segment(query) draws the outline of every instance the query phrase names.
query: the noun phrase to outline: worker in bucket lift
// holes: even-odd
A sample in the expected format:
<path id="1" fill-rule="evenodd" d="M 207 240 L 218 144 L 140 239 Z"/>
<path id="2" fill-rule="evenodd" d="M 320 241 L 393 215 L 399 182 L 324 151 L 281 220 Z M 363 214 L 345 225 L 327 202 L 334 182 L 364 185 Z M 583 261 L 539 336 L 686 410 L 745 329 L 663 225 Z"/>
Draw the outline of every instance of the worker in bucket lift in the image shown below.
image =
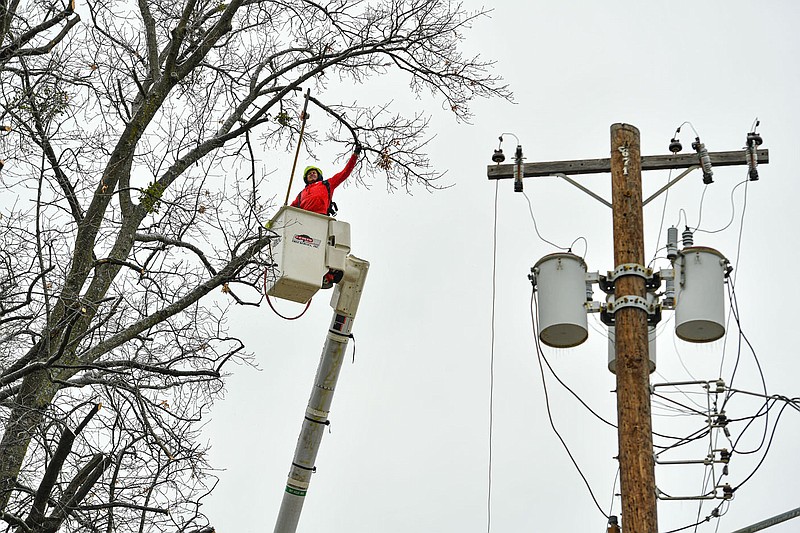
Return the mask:
<path id="1" fill-rule="evenodd" d="M 357 143 L 353 153 L 342 171 L 327 180 L 323 179 L 322 172 L 317 166 L 309 166 L 304 170 L 303 179 L 306 185 L 290 206 L 329 216 L 335 216 L 337 208 L 332 199 L 333 191 L 349 176 L 354 168 L 362 149 L 361 145 Z"/>
<path id="2" fill-rule="evenodd" d="M 309 166 L 304 170 L 303 179 L 306 185 L 290 206 L 329 216 L 335 216 L 338 207 L 332 200 L 333 191 L 350 175 L 362 150 L 360 143 L 356 143 L 354 151 L 343 169 L 328 180 L 324 180 L 320 168 L 313 166 Z M 322 289 L 328 289 L 343 278 L 343 272 L 331 270 L 323 276 Z"/>

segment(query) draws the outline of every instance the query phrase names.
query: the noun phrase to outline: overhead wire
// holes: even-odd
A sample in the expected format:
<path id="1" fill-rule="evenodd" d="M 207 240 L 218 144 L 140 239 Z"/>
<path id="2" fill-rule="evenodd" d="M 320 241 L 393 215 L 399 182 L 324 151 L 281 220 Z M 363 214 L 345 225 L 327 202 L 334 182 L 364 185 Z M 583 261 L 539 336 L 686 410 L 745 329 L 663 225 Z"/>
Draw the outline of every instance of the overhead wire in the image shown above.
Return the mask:
<path id="1" fill-rule="evenodd" d="M 741 352 L 742 348 L 741 344 L 742 340 L 746 343 L 752 355 L 757 368 L 765 398 L 768 397 L 767 387 L 765 377 L 759 360 L 754 348 L 747 337 L 742 330 L 738 306 L 738 302 L 735 291 L 735 282 L 729 278 L 728 281 L 728 295 L 730 303 L 731 313 L 737 326 L 739 342 L 736 365 L 728 382 L 728 386 L 732 387 L 734 382 L 735 376 L 741 356 Z M 737 442 L 750 426 L 764 407 L 768 407 L 765 412 L 764 433 L 760 444 L 756 451 L 758 451 L 764 443 L 769 426 L 769 416 L 768 398 L 763 405 L 741 433 Z M 722 410 L 724 410 L 732 395 L 729 391 L 723 401 Z"/>
<path id="2" fill-rule="evenodd" d="M 685 210 L 682 208 L 679 209 L 679 217 L 677 222 L 674 227 L 679 227 L 681 223 L 681 219 L 685 219 L 687 227 L 688 225 L 688 217 L 686 214 Z"/>
<path id="3" fill-rule="evenodd" d="M 493 439 L 493 411 L 495 336 L 496 304 L 496 277 L 497 255 L 497 226 L 499 181 L 496 181 L 494 200 L 493 221 L 492 258 L 491 299 L 490 344 L 490 365 L 489 388 L 489 419 L 488 460 L 487 521 L 487 533 L 491 531 L 491 513 L 492 479 Z"/>
<path id="4" fill-rule="evenodd" d="M 548 416 L 551 426 L 564 447 L 587 487 L 591 496 L 599 510 L 604 513 L 597 502 L 586 478 L 571 453 L 568 447 L 555 426 L 550 406 L 546 380 L 542 360 L 556 380 L 574 396 L 595 416 L 608 425 L 615 426 L 598 415 L 571 389 L 559 378 L 541 348 L 538 338 L 535 334 L 538 309 L 534 311 L 536 300 L 534 292 L 531 298 L 533 327 L 538 359 L 544 392 Z M 745 189 L 738 239 L 735 265 L 739 263 L 741 252 L 742 236 L 745 217 L 747 198 L 747 184 L 749 180 L 745 180 L 734 186 L 730 195 L 732 212 L 730 221 L 721 228 L 713 230 L 702 229 L 701 225 L 703 218 L 705 197 L 707 190 L 707 186 L 703 188 L 698 211 L 698 221 L 694 230 L 703 233 L 717 233 L 727 230 L 733 223 L 735 219 L 736 209 L 735 194 L 739 187 L 744 183 Z M 711 439 L 710 443 L 713 443 L 714 434 L 709 427 L 705 427 L 684 438 L 662 436 L 666 438 L 678 439 L 678 442 L 666 447 L 659 447 L 667 450 L 707 437 Z M 699 520 L 702 508 L 702 502 L 698 510 L 698 519 L 696 523 L 665 533 L 674 533 L 691 528 L 708 521 L 712 518 L 724 515 L 730 507 L 730 502 L 726 500 L 713 509 L 712 513 L 703 520 Z M 588 244 L 585 238 L 580 237 L 572 242 L 568 249 L 544 238 L 539 231 L 532 207 L 531 200 L 523 193 L 527 202 L 536 235 L 544 242 L 560 250 L 567 250 L 572 251 L 572 247 L 581 239 Z M 676 412 L 707 416 L 708 414 L 662 395 L 654 395 L 665 401 L 664 407 L 674 403 L 677 407 L 672 407 Z M 738 355 L 740 356 L 743 348 L 742 342 L 746 343 L 750 349 L 756 361 L 766 396 L 766 386 L 761 367 L 754 350 L 748 339 L 743 335 L 740 328 Z M 659 251 L 658 246 L 662 235 L 668 197 L 665 197 L 656 243 L 656 250 L 650 264 L 655 262 Z M 775 434 L 777 423 L 777 419 L 773 425 L 766 451 L 755 469 L 737 488 L 752 477 L 764 461 Z M 494 300 L 495 266 L 493 262 L 493 277 L 492 328 L 492 371 L 493 373 L 494 327 Z M 751 419 L 750 423 L 762 416 L 768 417 L 769 411 L 775 404 L 775 399 L 763 413 L 764 405 Z M 708 483 L 714 481 L 715 477 L 713 466 L 710 472 L 707 468 L 703 477 L 703 486 L 706 487 Z M 496 261 L 496 238 L 497 220 L 496 216 L 497 202 L 497 188 L 495 194 L 495 232 L 493 246 L 493 261 Z M 800 405 L 794 400 L 785 399 L 786 403 L 782 406 L 778 418 L 782 413 L 788 405 L 800 411 Z M 739 327 L 738 307 L 732 302 L 729 318 L 733 317 Z M 680 208 L 678 222 L 679 226 L 682 218 L 686 219 L 687 229 L 689 225 L 685 210 Z M 681 364 L 688 375 L 694 378 L 676 348 Z M 723 410 L 727 401 L 733 396 L 734 392 L 728 386 L 728 391 L 723 402 Z M 734 369 L 730 383 L 732 384 L 738 367 L 738 356 L 737 363 Z M 686 398 L 697 406 L 702 407 L 691 399 L 687 394 L 683 393 Z M 725 512 L 721 514 L 717 512 L 727 503 Z M 721 371 L 724 363 L 724 354 L 720 366 Z M 765 437 L 769 426 L 765 423 Z M 729 298 L 734 301 L 736 297 L 729 294 Z M 729 293 L 732 292 L 732 283 L 729 287 Z M 490 457 L 491 455 L 491 434 L 490 436 Z M 756 451 L 761 448 L 764 444 L 762 439 L 762 443 Z M 716 438 L 719 438 L 719 432 L 716 432 Z M 613 508 L 613 495 L 612 504 L 609 514 Z M 736 275 L 732 278 L 735 284 Z M 742 438 L 740 433 L 737 441 Z M 493 384 L 493 374 L 490 380 Z M 716 399 L 713 407 L 716 409 Z M 720 528 L 718 521 L 716 529 Z M 490 415 L 490 429 L 491 427 L 491 413 Z M 616 487 L 616 478 L 613 486 Z M 491 456 L 490 458 L 490 470 L 491 468 Z M 709 414 L 712 408 L 709 407 Z"/>
<path id="5" fill-rule="evenodd" d="M 697 231 L 701 224 L 703 211 L 703 206 L 706 193 L 708 189 L 708 184 L 704 185 L 704 186 L 700 201 L 698 215 L 698 221 L 696 226 L 693 230 Z M 687 228 L 688 226 L 688 219 L 687 221 Z"/>
<path id="6" fill-rule="evenodd" d="M 698 222 L 698 227 L 694 228 L 695 232 L 712 234 L 721 232 L 725 230 L 732 225 L 735 219 L 735 203 L 734 196 L 737 188 L 739 188 L 742 184 L 746 187 L 749 180 L 747 179 L 740 182 L 732 188 L 730 197 L 731 201 L 731 217 L 727 224 L 721 228 L 714 230 L 706 230 L 700 228 Z"/>
<path id="7" fill-rule="evenodd" d="M 586 477 L 574 457 L 568 446 L 555 425 L 552 415 L 544 370 L 542 363 L 543 352 L 536 333 L 537 329 L 537 320 L 538 306 L 536 303 L 536 292 L 532 288 L 531 301 L 531 320 L 538 361 L 542 383 L 546 409 L 550 425 L 559 440 L 584 483 L 594 504 L 603 516 L 607 519 L 610 517 L 603 511 Z"/>
<path id="8" fill-rule="evenodd" d="M 539 231 L 538 227 L 533 211 L 531 202 L 526 193 L 523 190 L 522 194 L 527 202 L 530 215 L 533 222 L 534 229 L 538 237 L 544 242 L 560 250 L 564 250 L 566 251 L 571 248 L 560 246 L 547 239 L 544 238 Z"/>
<path id="9" fill-rule="evenodd" d="M 538 349 L 541 358 L 545 363 L 551 374 L 557 381 L 563 387 L 582 405 L 593 415 L 603 423 L 611 427 L 616 429 L 617 425 L 605 419 L 590 407 L 581 397 L 558 376 L 542 351 Z"/>
<path id="10" fill-rule="evenodd" d="M 697 526 L 710 521 L 713 518 L 718 518 L 722 516 L 718 511 L 726 501 L 723 501 L 714 508 L 710 514 L 703 519 L 691 524 L 664 532 L 665 533 L 677 533 Z"/>
<path id="11" fill-rule="evenodd" d="M 785 409 L 790 404 L 784 404 L 779 411 L 773 424 L 768 443 L 763 455 L 751 473 L 742 481 L 732 489 L 734 493 L 742 486 L 746 483 L 753 477 L 763 464 L 768 454 L 772 444 L 779 421 Z"/>
<path id="12" fill-rule="evenodd" d="M 728 276 L 728 283 L 732 280 L 734 285 L 738 277 L 740 256 L 741 252 L 741 247 L 744 223 L 746 211 L 748 194 L 748 187 L 749 179 L 747 184 L 745 182 L 745 188 L 743 197 L 742 212 L 740 220 L 737 242 L 736 259 L 735 257 L 734 266 L 733 277 Z M 720 376 L 722 373 L 722 368 L 725 361 L 726 351 L 723 349 L 722 359 L 720 363 Z"/>

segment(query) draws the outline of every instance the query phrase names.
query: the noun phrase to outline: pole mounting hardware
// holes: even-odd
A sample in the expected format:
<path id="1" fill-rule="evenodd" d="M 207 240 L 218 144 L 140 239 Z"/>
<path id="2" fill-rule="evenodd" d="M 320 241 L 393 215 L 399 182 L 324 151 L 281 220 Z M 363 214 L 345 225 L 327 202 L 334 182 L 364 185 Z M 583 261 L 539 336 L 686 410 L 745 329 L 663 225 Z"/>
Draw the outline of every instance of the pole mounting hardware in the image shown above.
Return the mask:
<path id="1" fill-rule="evenodd" d="M 661 307 L 656 300 L 649 301 L 645 298 L 634 295 L 628 295 L 616 299 L 611 295 L 606 304 L 601 307 L 601 313 L 600 318 L 602 322 L 608 326 L 615 326 L 615 313 L 622 308 L 631 307 L 637 308 L 646 312 L 648 325 L 655 326 L 661 319 Z"/>
<path id="2" fill-rule="evenodd" d="M 649 291 L 655 290 L 659 288 L 661 284 L 661 278 L 659 273 L 654 273 L 652 269 L 636 263 L 625 263 L 617 266 L 613 272 L 609 271 L 606 276 L 599 276 L 598 285 L 605 293 L 610 294 L 614 292 L 615 281 L 620 278 L 626 276 L 637 276 L 644 279 L 646 288 Z"/>

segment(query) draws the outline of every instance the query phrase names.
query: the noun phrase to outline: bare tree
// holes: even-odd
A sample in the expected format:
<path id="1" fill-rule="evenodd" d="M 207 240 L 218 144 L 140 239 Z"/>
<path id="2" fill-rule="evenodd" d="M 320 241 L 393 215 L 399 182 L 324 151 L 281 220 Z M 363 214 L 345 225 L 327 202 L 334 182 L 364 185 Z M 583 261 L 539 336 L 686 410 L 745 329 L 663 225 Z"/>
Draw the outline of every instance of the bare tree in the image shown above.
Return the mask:
<path id="1" fill-rule="evenodd" d="M 0 73 L 3 125 L 0 129 L 0 210 L 0 424 L 0 519 L 17 531 L 197 531 L 209 527 L 198 507 L 216 483 L 198 438 L 200 422 L 223 385 L 228 362 L 249 360 L 241 341 L 226 334 L 227 306 L 260 304 L 262 278 L 269 265 L 270 232 L 263 225 L 274 206 L 256 194 L 264 177 L 255 159 L 291 148 L 297 141 L 303 88 L 313 88 L 312 98 L 330 119 L 328 131 L 312 130 L 303 138 L 309 150 L 322 141 L 339 143 L 344 154 L 358 141 L 368 156 L 360 161 L 360 179 L 382 179 L 390 190 L 440 186 L 425 154 L 427 115 L 395 115 L 386 101 L 330 102 L 321 98 L 332 79 L 355 84 L 391 72 L 405 77 L 413 91 L 429 91 L 458 119 L 469 120 L 469 102 L 476 97 L 511 97 L 486 61 L 461 54 L 462 31 L 485 12 L 468 13 L 460 4 L 444 0 L 290 0 L 187 0 L 89 1 L 80 26 L 72 5 L 60 6 L 52 0 L 4 3 Z"/>

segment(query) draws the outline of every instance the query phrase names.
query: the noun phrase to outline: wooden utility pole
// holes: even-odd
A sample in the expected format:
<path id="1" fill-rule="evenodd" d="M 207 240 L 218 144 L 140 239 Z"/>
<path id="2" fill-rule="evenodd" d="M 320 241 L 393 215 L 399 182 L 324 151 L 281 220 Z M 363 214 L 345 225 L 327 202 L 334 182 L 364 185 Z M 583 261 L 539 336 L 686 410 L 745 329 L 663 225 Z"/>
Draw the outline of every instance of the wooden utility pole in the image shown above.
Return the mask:
<path id="1" fill-rule="evenodd" d="M 676 154 L 641 157 L 639 130 L 632 125 L 614 123 L 611 127 L 611 158 L 529 163 L 522 164 L 522 177 L 559 176 L 613 209 L 614 255 L 615 272 L 621 265 L 644 265 L 643 206 L 693 170 L 702 167 L 697 154 Z M 616 361 L 618 436 L 622 505 L 622 531 L 629 533 L 657 533 L 657 499 L 655 479 L 650 396 L 647 311 L 638 306 L 617 305 L 614 313 L 616 342 Z M 688 169 L 646 200 L 642 199 L 642 170 Z M 608 173 L 612 176 L 612 201 L 608 202 L 566 175 Z M 615 300 L 646 298 L 645 279 L 638 275 L 618 275 L 615 280 Z M 748 164 L 746 151 L 708 152 L 711 166 L 718 167 Z M 486 167 L 489 180 L 515 178 L 515 164 L 496 164 Z M 768 150 L 754 150 L 759 164 L 767 164 L 769 160 Z"/>
<path id="2" fill-rule="evenodd" d="M 657 516 L 649 380 L 648 336 L 647 311 L 638 307 L 622 307 L 615 312 L 615 333 L 618 433 L 621 494 L 626 495 L 622 500 L 623 531 L 639 533 L 657 533 Z M 611 162 L 614 256 L 615 267 L 627 264 L 644 265 L 644 247 L 640 139 L 638 128 L 625 124 L 613 124 L 611 128 Z M 619 301 L 628 296 L 646 298 L 645 278 L 634 275 L 617 277 L 615 284 L 615 300 Z"/>

